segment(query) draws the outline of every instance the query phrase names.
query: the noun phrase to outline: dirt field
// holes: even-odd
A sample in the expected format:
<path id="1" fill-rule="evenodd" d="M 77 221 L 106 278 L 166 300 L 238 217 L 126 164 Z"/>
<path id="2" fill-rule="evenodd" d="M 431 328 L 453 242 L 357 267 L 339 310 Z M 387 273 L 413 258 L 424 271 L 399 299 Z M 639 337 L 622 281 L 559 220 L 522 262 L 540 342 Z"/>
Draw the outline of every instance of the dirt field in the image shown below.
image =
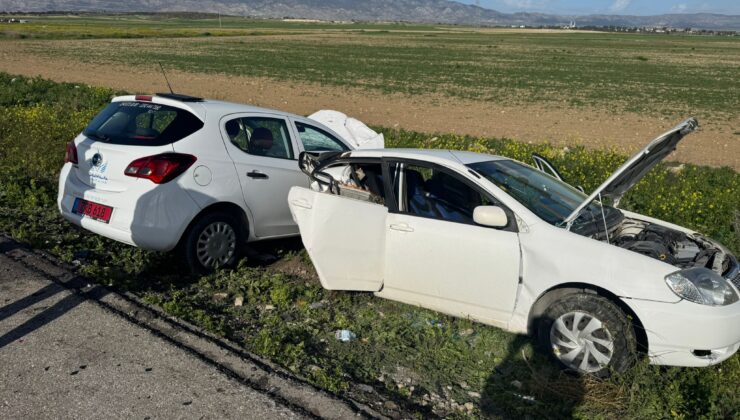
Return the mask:
<path id="1" fill-rule="evenodd" d="M 625 112 L 613 113 L 607 109 L 561 106 L 521 105 L 514 107 L 500 106 L 490 102 L 445 97 L 441 95 L 421 95 L 387 94 L 355 88 L 327 87 L 319 84 L 277 81 L 266 78 L 193 73 L 170 71 L 170 81 L 177 91 L 195 95 L 280 109 L 304 115 L 320 109 L 340 110 L 369 124 L 433 133 L 439 132 L 510 138 L 528 142 L 547 142 L 566 145 L 582 144 L 590 148 L 613 148 L 625 153 L 632 153 L 644 146 L 649 140 L 680 121 Z M 16 74 L 37 75 L 54 80 L 106 86 L 133 92 L 149 93 L 167 90 L 163 78 L 154 65 L 146 67 L 134 67 L 127 65 L 82 63 L 63 58 L 43 58 L 28 54 L 18 43 L 0 42 L 0 71 Z M 672 157 L 676 161 L 715 166 L 728 166 L 740 171 L 740 117 L 726 121 L 699 120 L 703 129 L 687 138 Z"/>

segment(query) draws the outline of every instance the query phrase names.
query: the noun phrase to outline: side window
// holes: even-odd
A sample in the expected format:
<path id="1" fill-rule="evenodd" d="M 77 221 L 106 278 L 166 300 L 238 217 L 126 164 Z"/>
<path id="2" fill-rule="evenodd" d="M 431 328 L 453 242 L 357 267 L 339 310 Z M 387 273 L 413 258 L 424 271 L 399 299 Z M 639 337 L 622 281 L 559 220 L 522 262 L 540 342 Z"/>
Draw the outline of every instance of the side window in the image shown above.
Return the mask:
<path id="1" fill-rule="evenodd" d="M 393 178 L 391 184 L 396 197 L 400 212 L 417 216 L 438 219 L 453 222 L 473 224 L 473 212 L 476 206 L 495 204 L 492 201 L 451 173 L 434 167 L 408 164 L 392 163 L 390 169 Z"/>
<path id="2" fill-rule="evenodd" d="M 331 177 L 334 181 L 331 187 L 331 192 L 335 194 L 349 198 L 360 200 L 382 205 L 385 205 L 385 194 L 382 167 L 380 162 L 345 162 L 334 165 L 331 165 L 321 170 L 322 174 Z"/>
<path id="3" fill-rule="evenodd" d="M 225 129 L 231 143 L 246 153 L 257 156 L 261 156 L 285 159 L 294 159 L 293 149 L 288 129 L 285 120 L 276 118 L 260 117 L 243 117 L 233 119 L 226 122 Z"/>
<path id="4" fill-rule="evenodd" d="M 318 128 L 300 122 L 296 122 L 296 126 L 298 130 L 300 138 L 305 150 L 309 152 L 318 151 L 344 151 L 349 150 L 347 146 L 339 140 L 325 131 Z"/>

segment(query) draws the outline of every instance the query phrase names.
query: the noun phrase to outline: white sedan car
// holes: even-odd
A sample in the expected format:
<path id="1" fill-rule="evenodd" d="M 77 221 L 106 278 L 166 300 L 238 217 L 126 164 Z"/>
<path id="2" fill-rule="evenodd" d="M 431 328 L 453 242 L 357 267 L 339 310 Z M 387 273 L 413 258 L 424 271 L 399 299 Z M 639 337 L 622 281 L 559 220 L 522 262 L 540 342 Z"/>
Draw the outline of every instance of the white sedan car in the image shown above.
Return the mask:
<path id="1" fill-rule="evenodd" d="M 308 180 L 298 167 L 297 156 L 304 151 L 347 151 L 354 148 L 348 132 L 343 137 L 316 120 L 273 110 L 173 94 L 118 96 L 93 119 L 84 131 L 67 146 L 65 161 L 59 180 L 58 205 L 63 216 L 70 221 L 100 235 L 145 249 L 168 252 L 179 245 L 192 269 L 200 273 L 218 266 L 230 266 L 236 261 L 240 242 L 297 235 L 298 231 L 286 204 L 289 188 L 296 185 L 308 185 Z M 330 124 L 337 126 L 344 114 L 328 113 Z M 374 133 L 353 119 L 350 129 L 359 128 Z M 382 137 L 370 139 L 373 145 L 382 144 Z"/>
<path id="2" fill-rule="evenodd" d="M 288 200 L 304 244 L 318 272 L 323 287 L 334 290 L 372 291 L 378 296 L 474 320 L 514 332 L 534 334 L 557 361 L 577 372 L 604 374 L 611 370 L 623 370 L 639 352 L 646 353 L 652 363 L 682 366 L 704 366 L 719 363 L 734 354 L 740 345 L 739 262 L 723 246 L 698 232 L 617 208 L 618 199 L 698 125 L 695 119 L 689 119 L 651 142 L 647 147 L 623 165 L 589 196 L 542 171 L 508 158 L 466 152 L 435 150 L 366 150 L 301 156 L 301 165 L 312 181 L 312 187 L 292 187 Z"/>

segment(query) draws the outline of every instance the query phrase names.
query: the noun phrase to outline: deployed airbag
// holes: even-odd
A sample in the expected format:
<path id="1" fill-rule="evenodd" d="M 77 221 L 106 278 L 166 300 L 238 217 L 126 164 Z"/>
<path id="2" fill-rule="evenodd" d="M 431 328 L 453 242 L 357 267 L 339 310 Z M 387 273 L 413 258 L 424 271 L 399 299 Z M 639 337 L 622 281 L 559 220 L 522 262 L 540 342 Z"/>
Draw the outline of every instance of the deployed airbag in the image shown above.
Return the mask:
<path id="1" fill-rule="evenodd" d="M 378 134 L 362 122 L 341 112 L 332 110 L 320 110 L 307 117 L 319 122 L 330 128 L 357 149 L 371 149 L 384 148 L 384 137 L 382 133 Z"/>

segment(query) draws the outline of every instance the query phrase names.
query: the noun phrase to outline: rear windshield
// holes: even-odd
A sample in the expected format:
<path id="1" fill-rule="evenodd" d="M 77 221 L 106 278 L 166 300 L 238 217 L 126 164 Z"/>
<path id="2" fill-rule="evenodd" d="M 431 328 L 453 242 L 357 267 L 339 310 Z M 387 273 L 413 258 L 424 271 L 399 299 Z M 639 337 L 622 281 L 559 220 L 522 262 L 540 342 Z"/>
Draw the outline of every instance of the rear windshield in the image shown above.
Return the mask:
<path id="1" fill-rule="evenodd" d="M 159 146 L 175 142 L 197 131 L 203 127 L 203 123 L 196 117 L 188 111 L 170 106 L 146 102 L 128 101 L 130 102 L 115 102 L 110 104 L 97 115 L 83 131 L 85 136 L 101 141 L 117 144 L 145 146 Z"/>

